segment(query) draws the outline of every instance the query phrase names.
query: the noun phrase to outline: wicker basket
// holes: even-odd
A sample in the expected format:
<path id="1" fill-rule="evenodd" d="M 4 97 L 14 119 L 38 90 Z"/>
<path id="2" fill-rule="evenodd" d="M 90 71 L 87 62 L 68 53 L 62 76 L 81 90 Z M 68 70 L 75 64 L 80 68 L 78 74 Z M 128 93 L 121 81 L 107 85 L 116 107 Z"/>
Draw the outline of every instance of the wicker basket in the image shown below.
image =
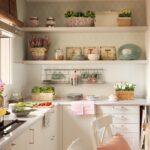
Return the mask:
<path id="1" fill-rule="evenodd" d="M 116 91 L 116 95 L 119 101 L 120 100 L 133 100 L 134 98 L 134 91 Z"/>
<path id="2" fill-rule="evenodd" d="M 132 22 L 132 21 L 131 17 L 120 17 L 116 20 L 118 21 L 118 25 L 121 26 L 131 26 Z"/>
<path id="3" fill-rule="evenodd" d="M 94 26 L 94 18 L 88 17 L 69 17 L 71 18 L 66 18 L 66 25 L 70 27 L 87 27 Z"/>
<path id="4" fill-rule="evenodd" d="M 52 93 L 39 93 L 35 94 L 37 93 L 32 93 L 32 100 L 35 101 L 53 101 L 54 97 L 54 94 Z"/>
<path id="5" fill-rule="evenodd" d="M 44 47 L 33 47 L 35 48 L 30 48 L 30 50 L 32 55 L 32 59 L 35 60 L 42 60 L 46 59 L 47 49 Z"/>

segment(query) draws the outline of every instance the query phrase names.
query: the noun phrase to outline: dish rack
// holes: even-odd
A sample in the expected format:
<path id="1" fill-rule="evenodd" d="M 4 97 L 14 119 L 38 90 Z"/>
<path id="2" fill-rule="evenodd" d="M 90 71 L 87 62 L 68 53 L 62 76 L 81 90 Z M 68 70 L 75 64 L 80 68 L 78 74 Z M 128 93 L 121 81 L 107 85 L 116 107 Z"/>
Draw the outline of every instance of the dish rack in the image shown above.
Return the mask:
<path id="1" fill-rule="evenodd" d="M 105 83 L 104 73 L 104 69 L 43 69 L 42 78 L 43 85 L 44 84 L 70 84 L 74 85 L 79 84 L 101 84 Z M 75 73 L 76 77 L 76 83 L 74 84 L 71 79 L 74 73 Z"/>

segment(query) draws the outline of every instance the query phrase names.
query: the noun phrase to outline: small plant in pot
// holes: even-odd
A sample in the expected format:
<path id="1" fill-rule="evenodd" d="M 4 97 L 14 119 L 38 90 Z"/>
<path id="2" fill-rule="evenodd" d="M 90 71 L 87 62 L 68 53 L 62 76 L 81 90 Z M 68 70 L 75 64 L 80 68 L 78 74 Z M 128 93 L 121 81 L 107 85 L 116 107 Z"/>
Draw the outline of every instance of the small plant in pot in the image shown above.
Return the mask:
<path id="1" fill-rule="evenodd" d="M 118 25 L 121 26 L 131 26 L 132 22 L 132 13 L 130 9 L 123 9 L 119 12 L 118 16 L 118 20 L 116 21 L 118 21 Z"/>
<path id="2" fill-rule="evenodd" d="M 33 60 L 42 60 L 46 59 L 47 52 L 50 44 L 48 38 L 46 37 L 37 37 L 35 36 L 33 37 L 28 41 L 32 57 Z"/>
<path id="3" fill-rule="evenodd" d="M 94 12 L 89 10 L 85 12 L 79 11 L 76 12 L 72 11 L 68 10 L 70 11 L 68 11 L 64 14 L 66 19 L 66 25 L 70 27 L 85 27 L 94 26 L 95 14 Z"/>
<path id="4" fill-rule="evenodd" d="M 114 87 L 116 92 L 116 97 L 117 95 L 118 100 L 130 100 L 134 99 L 134 96 L 135 84 L 126 82 L 118 82 L 120 83 L 116 83 Z"/>

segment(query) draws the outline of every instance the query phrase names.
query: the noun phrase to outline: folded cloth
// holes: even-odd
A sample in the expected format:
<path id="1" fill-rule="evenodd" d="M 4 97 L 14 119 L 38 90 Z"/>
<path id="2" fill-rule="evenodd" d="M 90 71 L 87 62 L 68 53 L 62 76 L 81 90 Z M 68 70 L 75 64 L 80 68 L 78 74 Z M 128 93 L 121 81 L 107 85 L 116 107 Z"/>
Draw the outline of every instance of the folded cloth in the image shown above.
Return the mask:
<path id="1" fill-rule="evenodd" d="M 84 110 L 84 114 L 87 115 L 94 115 L 95 113 L 95 106 L 94 101 L 84 101 L 83 106 Z"/>
<path id="2" fill-rule="evenodd" d="M 71 109 L 74 115 L 94 115 L 95 113 L 95 106 L 93 101 L 73 101 L 71 105 Z"/>
<path id="3" fill-rule="evenodd" d="M 73 101 L 71 104 L 71 111 L 72 111 L 74 115 L 83 115 L 84 114 L 83 111 L 83 101 Z"/>

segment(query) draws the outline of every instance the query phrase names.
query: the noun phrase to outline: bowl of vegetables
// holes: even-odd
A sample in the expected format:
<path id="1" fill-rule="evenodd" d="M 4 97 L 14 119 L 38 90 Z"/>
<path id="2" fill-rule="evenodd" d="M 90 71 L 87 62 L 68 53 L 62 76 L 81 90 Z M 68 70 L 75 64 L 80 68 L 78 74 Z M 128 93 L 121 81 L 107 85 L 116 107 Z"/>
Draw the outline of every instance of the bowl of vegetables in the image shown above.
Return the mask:
<path id="1" fill-rule="evenodd" d="M 17 117 L 27 117 L 32 110 L 33 112 L 33 109 L 28 107 L 16 107 L 14 111 L 13 112 L 16 116 Z"/>

